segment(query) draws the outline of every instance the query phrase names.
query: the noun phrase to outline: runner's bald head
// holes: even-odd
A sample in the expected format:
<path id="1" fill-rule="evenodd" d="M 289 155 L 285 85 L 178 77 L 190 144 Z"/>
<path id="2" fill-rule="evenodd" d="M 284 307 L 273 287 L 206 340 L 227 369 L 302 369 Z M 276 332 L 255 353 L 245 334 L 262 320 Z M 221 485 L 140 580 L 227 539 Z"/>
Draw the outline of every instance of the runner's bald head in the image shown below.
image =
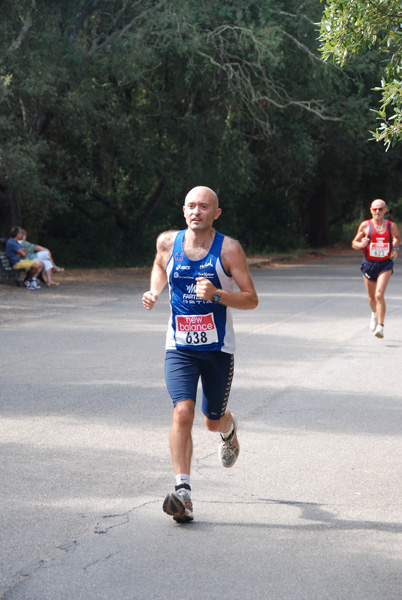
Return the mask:
<path id="1" fill-rule="evenodd" d="M 185 198 L 184 204 L 190 199 L 192 200 L 196 198 L 203 198 L 201 197 L 207 198 L 211 200 L 216 204 L 215 208 L 219 208 L 219 202 L 217 194 L 210 188 L 206 186 L 196 186 L 189 191 Z"/>
<path id="2" fill-rule="evenodd" d="M 372 210 L 374 208 L 386 208 L 386 203 L 384 200 L 380 199 L 374 199 L 371 205 Z"/>

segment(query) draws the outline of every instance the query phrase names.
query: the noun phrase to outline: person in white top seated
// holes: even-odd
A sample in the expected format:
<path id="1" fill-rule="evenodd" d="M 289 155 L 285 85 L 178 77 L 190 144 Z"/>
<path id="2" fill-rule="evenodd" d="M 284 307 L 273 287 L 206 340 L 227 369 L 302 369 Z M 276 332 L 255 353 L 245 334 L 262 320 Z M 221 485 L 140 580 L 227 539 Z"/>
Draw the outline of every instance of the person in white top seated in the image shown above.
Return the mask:
<path id="1" fill-rule="evenodd" d="M 53 272 L 59 273 L 64 272 L 64 269 L 59 267 L 54 263 L 50 250 L 37 244 L 32 243 L 27 241 L 27 231 L 21 228 L 22 237 L 19 241 L 20 245 L 28 252 L 26 258 L 33 260 L 38 260 L 44 263 L 44 270 L 46 277 L 48 287 L 55 287 L 60 284 L 53 279 Z"/>

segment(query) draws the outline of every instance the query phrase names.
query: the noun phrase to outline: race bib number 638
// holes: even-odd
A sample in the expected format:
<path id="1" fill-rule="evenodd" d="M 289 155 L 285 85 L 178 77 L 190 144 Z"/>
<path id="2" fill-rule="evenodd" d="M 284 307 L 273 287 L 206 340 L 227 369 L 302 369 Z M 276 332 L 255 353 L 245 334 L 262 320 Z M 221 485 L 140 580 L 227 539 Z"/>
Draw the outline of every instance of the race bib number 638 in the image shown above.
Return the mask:
<path id="1" fill-rule="evenodd" d="M 176 343 L 189 346 L 200 346 L 219 342 L 213 312 L 205 315 L 176 315 Z"/>

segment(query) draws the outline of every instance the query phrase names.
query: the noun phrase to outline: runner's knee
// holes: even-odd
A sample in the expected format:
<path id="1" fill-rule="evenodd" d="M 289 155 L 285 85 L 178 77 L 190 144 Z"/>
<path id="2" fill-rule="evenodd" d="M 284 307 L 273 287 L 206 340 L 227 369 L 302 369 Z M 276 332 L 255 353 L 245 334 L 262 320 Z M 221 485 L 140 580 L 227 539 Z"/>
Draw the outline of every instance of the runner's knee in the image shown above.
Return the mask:
<path id="1" fill-rule="evenodd" d="M 193 423 L 194 415 L 194 403 L 188 400 L 179 402 L 175 405 L 173 418 L 174 422 L 178 427 L 183 428 L 191 428 Z"/>

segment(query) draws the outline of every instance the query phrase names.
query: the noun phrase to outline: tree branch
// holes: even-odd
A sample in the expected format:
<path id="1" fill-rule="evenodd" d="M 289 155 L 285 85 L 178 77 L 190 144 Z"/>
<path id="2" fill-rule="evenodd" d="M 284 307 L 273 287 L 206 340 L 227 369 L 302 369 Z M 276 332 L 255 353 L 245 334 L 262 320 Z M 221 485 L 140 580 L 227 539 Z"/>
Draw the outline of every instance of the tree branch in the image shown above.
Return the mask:
<path id="1" fill-rule="evenodd" d="M 36 8 L 36 0 L 32 0 L 32 4 L 28 11 L 24 21 L 23 25 L 19 34 L 16 39 L 12 41 L 6 53 L 11 53 L 17 51 L 21 46 L 28 32 L 32 26 L 33 22 L 32 17 L 33 13 Z M 0 65 L 4 63 L 4 59 L 0 57 Z"/>
<path id="2" fill-rule="evenodd" d="M 313 53 L 307 46 L 303 44 L 296 38 L 287 32 L 283 30 L 282 33 L 287 37 L 292 40 L 292 41 L 295 45 L 301 49 L 311 58 L 319 63 L 323 62 L 320 56 Z"/>
<path id="3" fill-rule="evenodd" d="M 95 40 L 93 41 L 90 53 L 94 53 L 104 48 L 103 47 L 113 41 L 118 40 L 123 37 L 129 33 L 143 20 L 149 19 L 152 14 L 160 9 L 164 4 L 165 4 L 164 0 L 150 9 L 144 12 L 137 15 L 119 31 L 110 30 L 106 33 L 104 33 Z M 135 5 L 140 4 L 140 2 L 135 2 Z"/>
<path id="4" fill-rule="evenodd" d="M 142 214 L 138 220 L 140 227 L 146 220 L 154 211 L 157 207 L 162 197 L 165 186 L 166 181 L 164 177 L 160 179 L 155 178 L 148 200 L 142 210 Z"/>
<path id="5" fill-rule="evenodd" d="M 93 0 L 92 3 L 88 4 L 85 3 L 85 8 L 75 18 L 70 35 L 70 41 L 75 42 L 85 22 L 98 7 L 101 0 Z"/>
<path id="6" fill-rule="evenodd" d="M 23 42 L 27 34 L 33 23 L 32 16 L 33 13 L 36 8 L 36 1 L 32 0 L 32 4 L 28 11 L 26 16 L 21 30 L 18 36 L 10 45 L 7 52 L 13 52 L 19 49 Z"/>

